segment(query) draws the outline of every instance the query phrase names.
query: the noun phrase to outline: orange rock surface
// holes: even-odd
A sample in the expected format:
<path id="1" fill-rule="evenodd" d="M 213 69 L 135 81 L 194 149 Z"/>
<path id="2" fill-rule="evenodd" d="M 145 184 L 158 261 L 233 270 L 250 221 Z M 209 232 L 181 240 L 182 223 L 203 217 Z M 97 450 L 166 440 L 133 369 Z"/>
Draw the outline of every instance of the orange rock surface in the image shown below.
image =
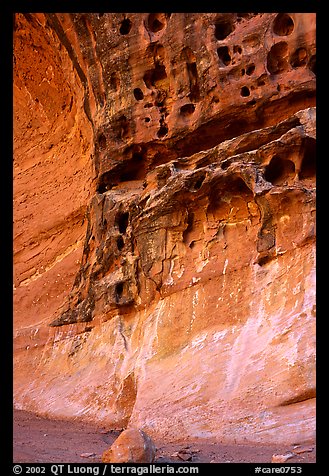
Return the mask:
<path id="1" fill-rule="evenodd" d="M 315 13 L 256 13 L 16 14 L 14 44 L 14 397 L 16 407 L 59 418 L 81 418 L 119 428 L 132 426 L 145 429 L 152 437 L 172 441 L 189 438 L 215 438 L 222 442 L 298 443 L 314 439 L 315 421 Z"/>

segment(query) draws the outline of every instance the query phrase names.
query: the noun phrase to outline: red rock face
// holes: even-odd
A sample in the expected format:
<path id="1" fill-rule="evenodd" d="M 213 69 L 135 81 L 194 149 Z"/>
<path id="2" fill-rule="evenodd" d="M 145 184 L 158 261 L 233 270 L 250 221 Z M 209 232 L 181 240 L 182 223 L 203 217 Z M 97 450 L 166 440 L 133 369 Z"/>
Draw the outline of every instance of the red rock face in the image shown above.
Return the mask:
<path id="1" fill-rule="evenodd" d="M 17 15 L 15 37 L 15 293 L 15 400 L 18 407 L 64 418 L 78 416 L 120 427 L 131 425 L 145 429 L 153 437 L 173 440 L 212 437 L 229 442 L 292 442 L 314 438 L 315 400 L 315 14 L 201 14 L 43 14 Z"/>

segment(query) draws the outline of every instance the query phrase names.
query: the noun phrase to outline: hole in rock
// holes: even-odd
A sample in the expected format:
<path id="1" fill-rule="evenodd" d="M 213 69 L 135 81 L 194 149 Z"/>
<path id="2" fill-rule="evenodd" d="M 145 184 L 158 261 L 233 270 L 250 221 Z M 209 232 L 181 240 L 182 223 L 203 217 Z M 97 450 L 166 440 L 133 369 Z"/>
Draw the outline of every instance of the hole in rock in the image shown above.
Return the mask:
<path id="1" fill-rule="evenodd" d="M 119 236 L 117 239 L 117 247 L 120 252 L 124 247 L 124 241 L 122 237 L 123 236 Z"/>
<path id="2" fill-rule="evenodd" d="M 240 195 L 247 196 L 252 196 L 252 192 L 241 177 L 236 177 L 238 178 L 234 178 L 230 184 L 230 186 L 229 191 L 231 195 L 235 195 L 242 196 Z"/>
<path id="3" fill-rule="evenodd" d="M 171 170 L 166 168 L 163 168 L 159 170 L 156 177 L 159 188 L 160 187 L 164 186 L 169 178 L 172 176 Z"/>
<path id="4" fill-rule="evenodd" d="M 307 52 L 305 48 L 301 47 L 302 48 L 298 48 L 292 55 L 290 61 L 291 66 L 295 68 L 298 67 L 305 66 L 307 62 Z"/>
<path id="5" fill-rule="evenodd" d="M 122 282 L 120 282 L 116 284 L 115 289 L 115 294 L 116 302 L 119 302 L 122 296 L 124 288 L 124 283 Z"/>
<path id="6" fill-rule="evenodd" d="M 193 51 L 189 47 L 185 47 L 182 51 L 181 56 L 182 61 L 184 61 L 187 63 L 192 63 L 196 62 L 196 57 Z"/>
<path id="7" fill-rule="evenodd" d="M 268 54 L 267 59 L 267 69 L 270 74 L 277 74 L 282 72 L 286 70 L 288 66 L 287 56 L 288 50 L 288 46 L 286 42 L 280 42 L 273 45 Z"/>
<path id="8" fill-rule="evenodd" d="M 155 33 L 162 30 L 165 26 L 166 25 L 166 21 L 165 14 L 161 13 L 151 13 L 148 18 L 148 28 L 151 32 Z"/>
<path id="9" fill-rule="evenodd" d="M 99 146 L 101 149 L 105 149 L 106 147 L 107 141 L 105 135 L 102 133 L 101 133 L 98 138 L 98 142 Z"/>
<path id="10" fill-rule="evenodd" d="M 303 157 L 301 166 L 301 170 L 299 174 L 299 179 L 302 180 L 306 179 L 315 178 L 316 174 L 316 142 L 314 139 L 308 138 L 305 141 Z"/>
<path id="11" fill-rule="evenodd" d="M 309 61 L 308 66 L 311 71 L 316 75 L 316 55 L 312 55 Z"/>
<path id="12" fill-rule="evenodd" d="M 129 217 L 129 212 L 124 212 L 122 213 L 118 213 L 116 217 L 115 223 L 117 226 L 119 230 L 119 232 L 123 234 L 126 233 L 127 225 L 128 227 Z"/>
<path id="13" fill-rule="evenodd" d="M 271 254 L 263 256 L 259 258 L 258 258 L 257 262 L 259 266 L 262 266 L 268 263 L 274 259 L 276 257 L 273 255 L 269 255 Z"/>
<path id="14" fill-rule="evenodd" d="M 124 19 L 121 23 L 120 29 L 119 30 L 121 35 L 126 35 L 130 32 L 132 25 L 131 21 L 128 19 Z"/>
<path id="15" fill-rule="evenodd" d="M 185 47 L 181 54 L 181 60 L 186 62 L 186 66 L 189 80 L 189 84 L 190 92 L 188 96 L 191 102 L 198 102 L 200 98 L 199 81 L 197 66 L 196 57 L 194 52 L 189 47 Z"/>
<path id="16" fill-rule="evenodd" d="M 164 137 L 168 132 L 168 127 L 166 125 L 162 125 L 159 129 L 157 133 L 157 136 L 160 138 Z"/>
<path id="17" fill-rule="evenodd" d="M 225 170 L 235 161 L 231 159 L 227 159 L 223 161 L 220 165 L 220 166 L 222 170 Z"/>
<path id="18" fill-rule="evenodd" d="M 188 116 L 192 114 L 195 110 L 195 105 L 193 104 L 184 104 L 180 109 L 180 114 L 183 116 Z"/>
<path id="19" fill-rule="evenodd" d="M 145 174 L 145 167 L 143 163 L 143 156 L 140 154 L 135 152 L 132 156 L 131 159 L 127 160 L 124 164 L 124 168 L 122 169 L 119 177 L 119 181 L 122 182 L 136 180 L 143 178 Z"/>
<path id="20" fill-rule="evenodd" d="M 259 46 L 261 42 L 261 40 L 258 34 L 257 33 L 253 33 L 253 34 L 248 35 L 243 39 L 242 43 L 247 52 L 249 53 L 253 51 L 253 49 Z"/>
<path id="21" fill-rule="evenodd" d="M 140 180 L 144 178 L 146 173 L 145 168 L 146 165 L 144 161 L 144 157 L 142 153 L 134 152 L 130 158 L 121 161 L 116 164 L 112 169 L 108 171 L 103 173 L 99 179 L 99 184 L 97 190 L 99 193 L 103 193 L 106 191 L 111 189 L 116 186 L 122 182 L 132 181 L 136 180 Z"/>
<path id="22" fill-rule="evenodd" d="M 143 77 L 143 80 L 145 84 L 148 89 L 152 89 L 153 84 L 154 86 L 153 75 L 153 70 L 149 70 L 148 72 L 147 70 Z"/>
<path id="23" fill-rule="evenodd" d="M 253 64 L 249 64 L 251 65 L 248 65 L 246 69 L 246 73 L 248 76 L 252 75 L 255 70 L 255 65 Z"/>
<path id="24" fill-rule="evenodd" d="M 274 185 L 282 185 L 290 178 L 294 177 L 295 173 L 295 167 L 294 163 L 290 160 L 282 158 L 276 155 L 274 155 L 270 162 L 266 167 L 264 176 L 266 180 Z"/>
<path id="25" fill-rule="evenodd" d="M 245 71 L 244 67 L 241 71 L 241 76 L 244 76 L 245 75 Z"/>
<path id="26" fill-rule="evenodd" d="M 215 25 L 215 36 L 217 40 L 223 40 L 232 33 L 235 27 L 231 18 L 225 18 L 218 20 L 217 21 Z"/>
<path id="27" fill-rule="evenodd" d="M 122 140 L 126 138 L 129 134 L 129 129 L 130 129 L 129 125 L 129 121 L 127 120 L 126 116 L 123 115 L 115 119 L 113 119 L 113 129 L 116 133 L 116 137 L 118 140 Z"/>
<path id="28" fill-rule="evenodd" d="M 109 182 L 108 181 L 109 175 L 107 174 L 103 174 L 99 180 L 99 182 L 96 191 L 101 194 L 105 193 L 105 192 L 111 188 L 111 186 Z"/>
<path id="29" fill-rule="evenodd" d="M 276 35 L 281 36 L 285 36 L 289 35 L 293 32 L 294 28 L 294 23 L 291 17 L 286 13 L 279 13 L 276 17 L 273 23 L 273 31 Z"/>
<path id="30" fill-rule="evenodd" d="M 150 120 L 150 117 L 147 117 L 143 120 L 147 123 L 150 122 L 151 118 Z"/>
<path id="31" fill-rule="evenodd" d="M 184 230 L 183 235 L 183 241 L 186 245 L 187 244 L 189 240 L 188 236 L 193 229 L 194 223 L 194 213 L 192 212 L 188 212 L 187 223 L 187 228 Z M 191 243 L 190 244 L 191 246 Z"/>
<path id="32" fill-rule="evenodd" d="M 206 174 L 204 173 L 200 175 L 192 185 L 191 188 L 192 191 L 197 191 L 201 188 L 206 177 Z"/>
<path id="33" fill-rule="evenodd" d="M 229 65 L 231 61 L 231 57 L 229 53 L 229 48 L 226 46 L 222 46 L 217 49 L 217 53 L 221 63 L 222 67 L 224 66 L 228 66 Z"/>
<path id="34" fill-rule="evenodd" d="M 190 92 L 188 95 L 189 99 L 193 102 L 198 102 L 200 98 L 200 93 L 198 80 L 198 76 L 196 63 L 188 63 L 187 66 L 190 83 Z"/>
<path id="35" fill-rule="evenodd" d="M 242 97 L 246 97 L 250 95 L 250 91 L 248 87 L 247 86 L 243 86 L 241 89 L 240 93 Z"/>
<path id="36" fill-rule="evenodd" d="M 118 73 L 113 72 L 110 77 L 110 86 L 111 90 L 116 91 L 119 89 L 120 84 L 120 80 L 117 74 Z"/>
<path id="37" fill-rule="evenodd" d="M 154 64 L 163 64 L 165 60 L 166 55 L 164 46 L 160 44 L 157 42 L 152 42 L 147 48 L 146 52 L 147 56 L 153 57 Z"/>
<path id="38" fill-rule="evenodd" d="M 134 96 L 136 100 L 142 100 L 144 97 L 144 95 L 141 89 L 139 88 L 135 88 L 133 91 Z"/>
<path id="39" fill-rule="evenodd" d="M 242 47 L 237 45 L 234 45 L 233 50 L 234 53 L 242 54 Z"/>
<path id="40" fill-rule="evenodd" d="M 166 70 L 164 65 L 157 64 L 155 68 L 151 70 L 146 71 L 146 72 L 143 77 L 143 80 L 145 84 L 148 89 L 152 89 L 152 87 L 156 85 L 156 82 L 160 81 L 167 78 Z"/>
<path id="41" fill-rule="evenodd" d="M 196 241 L 194 240 L 192 240 L 189 245 L 189 248 L 192 249 L 195 247 Z"/>

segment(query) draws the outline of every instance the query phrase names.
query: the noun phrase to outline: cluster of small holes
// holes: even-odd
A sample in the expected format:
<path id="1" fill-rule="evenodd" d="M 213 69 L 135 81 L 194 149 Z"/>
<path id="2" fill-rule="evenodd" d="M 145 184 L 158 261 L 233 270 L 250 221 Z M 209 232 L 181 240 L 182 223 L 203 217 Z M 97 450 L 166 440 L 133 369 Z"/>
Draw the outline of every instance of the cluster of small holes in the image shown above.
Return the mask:
<path id="1" fill-rule="evenodd" d="M 154 102 L 148 102 L 142 106 L 146 109 L 156 106 L 161 114 L 159 128 L 157 132 L 157 137 L 162 138 L 167 135 L 169 130 L 167 125 L 165 122 L 165 118 L 168 114 L 165 104 L 166 96 L 167 98 L 166 83 L 167 75 L 166 68 L 164 63 L 165 55 L 164 47 L 157 42 L 152 42 L 147 49 L 147 54 L 153 56 L 154 65 L 152 69 L 149 69 L 144 72 L 143 79 L 146 88 L 152 91 L 152 96 L 157 90 L 157 95 Z M 166 24 L 166 19 L 170 18 L 170 14 L 150 14 L 146 23 L 146 28 L 150 31 L 154 33 L 161 30 Z M 142 101 L 144 98 L 144 93 L 141 88 L 136 87 L 133 91 L 134 98 L 138 101 Z M 144 124 L 148 124 L 153 120 L 149 115 L 143 118 Z"/>
<path id="2" fill-rule="evenodd" d="M 308 66 L 311 71 L 315 73 L 315 59 L 308 58 L 308 53 L 305 47 L 298 47 L 288 58 L 288 46 L 286 42 L 280 41 L 272 46 L 267 56 L 267 69 L 270 74 L 277 74 L 281 73 L 289 68 L 289 64 L 293 68 Z M 286 36 L 291 35 L 295 27 L 292 17 L 286 13 L 281 13 L 276 16 L 272 26 L 273 33 L 278 36 Z"/>
<path id="3" fill-rule="evenodd" d="M 315 74 L 316 69 L 315 64 L 315 54 L 310 59 L 305 48 L 298 48 L 288 59 L 288 46 L 286 42 L 281 41 L 274 44 L 268 53 L 266 66 L 269 74 L 278 74 L 286 70 L 290 65 L 295 68 L 307 65 L 311 71 Z M 278 36 L 289 36 L 294 30 L 295 26 L 292 17 L 286 13 L 279 13 L 276 17 L 272 25 L 273 33 Z M 219 41 L 223 41 L 234 31 L 235 27 L 232 16 L 224 15 L 215 22 L 214 36 Z M 156 33 L 162 30 L 166 25 L 167 18 L 170 18 L 170 14 L 163 14 L 153 13 L 148 16 L 146 26 L 150 32 Z M 158 64 L 154 70 L 146 72 L 143 78 L 146 86 L 151 90 L 157 81 L 161 81 L 167 77 L 164 65 Z M 219 64 L 222 69 L 234 63 L 229 46 L 224 45 L 217 48 L 217 53 L 219 60 Z M 130 32 L 132 25 L 131 21 L 127 17 L 121 22 L 120 31 L 121 35 L 126 35 Z M 194 104 L 186 104 L 180 108 L 180 116 L 189 116 L 194 112 L 195 108 Z M 240 72 L 241 76 L 245 75 L 250 76 L 255 72 L 255 65 L 252 63 L 243 67 Z M 158 137 L 161 138 L 168 134 L 168 125 L 160 123 L 160 127 L 157 133 Z M 247 85 L 241 87 L 240 92 L 241 97 L 249 97 L 253 88 Z M 135 88 L 133 91 L 134 96 L 137 101 L 141 101 L 144 97 L 143 91 L 139 88 Z M 242 13 L 237 15 L 237 21 L 252 18 L 256 14 L 246 14 Z M 242 54 L 242 47 L 238 45 L 233 45 L 233 54 Z M 118 89 L 117 80 L 113 76 L 112 83 L 113 89 Z M 264 86 L 265 80 L 259 80 L 256 86 Z M 153 103 L 148 103 L 144 105 L 145 108 L 152 107 Z M 152 118 L 146 117 L 143 122 L 149 123 Z"/>

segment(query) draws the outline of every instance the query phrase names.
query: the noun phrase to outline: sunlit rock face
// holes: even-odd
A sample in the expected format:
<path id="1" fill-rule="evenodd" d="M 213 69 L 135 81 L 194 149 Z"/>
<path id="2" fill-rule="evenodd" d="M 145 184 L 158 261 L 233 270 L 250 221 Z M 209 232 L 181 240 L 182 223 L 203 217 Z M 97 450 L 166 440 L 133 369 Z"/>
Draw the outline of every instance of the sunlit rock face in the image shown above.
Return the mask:
<path id="1" fill-rule="evenodd" d="M 314 438 L 315 427 L 315 14 L 305 13 L 204 13 L 164 13 L 140 14 L 97 13 L 91 14 L 16 14 L 14 44 L 14 252 L 15 406 L 60 419 L 78 417 L 122 428 L 131 426 L 144 429 L 154 438 L 173 441 L 188 438 L 215 438 L 224 442 L 300 442 Z"/>

